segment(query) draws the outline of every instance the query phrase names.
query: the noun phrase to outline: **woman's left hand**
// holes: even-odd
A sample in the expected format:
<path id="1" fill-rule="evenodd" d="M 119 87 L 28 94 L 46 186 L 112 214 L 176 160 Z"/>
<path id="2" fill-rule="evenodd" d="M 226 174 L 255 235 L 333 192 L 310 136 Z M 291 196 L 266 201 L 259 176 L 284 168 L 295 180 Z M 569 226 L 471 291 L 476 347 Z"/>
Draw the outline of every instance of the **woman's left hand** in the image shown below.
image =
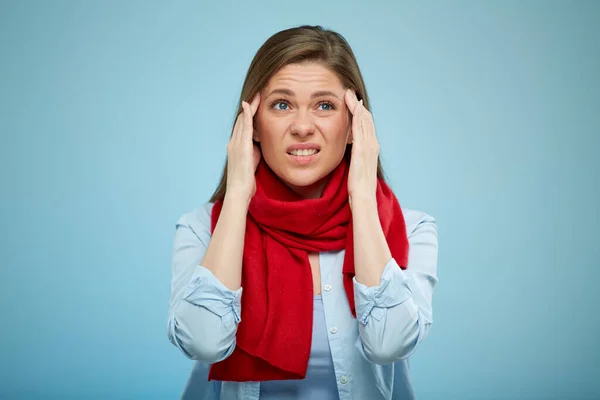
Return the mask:
<path id="1" fill-rule="evenodd" d="M 348 180 L 348 186 L 350 206 L 352 207 L 352 199 L 355 203 L 358 200 L 376 201 L 377 173 L 378 159 L 380 148 L 376 135 L 373 119 L 371 113 L 363 106 L 362 101 L 359 102 L 354 91 L 348 88 L 344 96 L 346 104 L 352 115 L 352 130 L 351 134 L 352 142 L 351 159 Z"/>

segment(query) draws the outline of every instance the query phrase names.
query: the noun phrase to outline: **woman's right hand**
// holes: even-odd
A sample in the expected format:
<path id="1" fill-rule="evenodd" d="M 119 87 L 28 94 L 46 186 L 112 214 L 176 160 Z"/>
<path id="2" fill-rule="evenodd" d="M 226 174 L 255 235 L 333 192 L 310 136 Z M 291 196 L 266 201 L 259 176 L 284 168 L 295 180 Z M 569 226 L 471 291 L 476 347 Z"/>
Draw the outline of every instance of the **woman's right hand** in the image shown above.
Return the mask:
<path id="1" fill-rule="evenodd" d="M 249 202 L 256 190 L 255 171 L 260 161 L 261 155 L 260 150 L 257 145 L 253 143 L 253 135 L 254 131 L 253 122 L 253 118 L 257 110 L 260 103 L 260 94 L 257 93 L 249 104 L 243 100 L 242 104 L 243 110 L 236 120 L 231 138 L 227 146 L 228 161 L 227 162 L 227 178 L 226 197 L 232 198 L 243 199 Z"/>

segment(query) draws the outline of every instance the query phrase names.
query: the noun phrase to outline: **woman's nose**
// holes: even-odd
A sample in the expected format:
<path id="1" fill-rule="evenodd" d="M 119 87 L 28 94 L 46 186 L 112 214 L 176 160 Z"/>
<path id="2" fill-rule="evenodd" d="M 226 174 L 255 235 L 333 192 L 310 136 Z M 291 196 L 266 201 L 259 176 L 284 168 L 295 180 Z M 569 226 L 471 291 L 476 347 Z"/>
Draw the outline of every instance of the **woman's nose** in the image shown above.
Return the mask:
<path id="1" fill-rule="evenodd" d="M 291 130 L 292 134 L 297 135 L 301 137 L 304 137 L 313 133 L 314 133 L 315 127 L 314 123 L 308 111 L 301 111 L 297 113 L 297 115 L 292 123 Z"/>

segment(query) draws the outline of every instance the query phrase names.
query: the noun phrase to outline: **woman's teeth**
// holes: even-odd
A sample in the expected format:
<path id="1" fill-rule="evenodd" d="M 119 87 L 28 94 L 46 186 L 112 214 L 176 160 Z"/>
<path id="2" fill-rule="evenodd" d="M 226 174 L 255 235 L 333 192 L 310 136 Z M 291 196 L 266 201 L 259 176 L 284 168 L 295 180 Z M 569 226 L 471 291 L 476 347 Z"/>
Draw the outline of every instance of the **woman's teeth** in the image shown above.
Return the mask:
<path id="1" fill-rule="evenodd" d="M 315 149 L 305 149 L 301 150 L 293 150 L 288 153 L 294 156 L 310 156 L 315 154 L 319 151 Z"/>

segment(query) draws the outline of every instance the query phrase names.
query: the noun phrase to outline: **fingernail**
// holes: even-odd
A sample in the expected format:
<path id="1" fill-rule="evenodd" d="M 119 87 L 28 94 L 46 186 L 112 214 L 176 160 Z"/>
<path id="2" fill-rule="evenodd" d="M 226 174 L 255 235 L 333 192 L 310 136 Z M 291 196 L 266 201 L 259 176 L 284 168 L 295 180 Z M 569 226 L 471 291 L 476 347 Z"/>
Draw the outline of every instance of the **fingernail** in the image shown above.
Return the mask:
<path id="1" fill-rule="evenodd" d="M 362 106 L 363 104 L 363 100 L 362 98 L 359 102 Z"/>

